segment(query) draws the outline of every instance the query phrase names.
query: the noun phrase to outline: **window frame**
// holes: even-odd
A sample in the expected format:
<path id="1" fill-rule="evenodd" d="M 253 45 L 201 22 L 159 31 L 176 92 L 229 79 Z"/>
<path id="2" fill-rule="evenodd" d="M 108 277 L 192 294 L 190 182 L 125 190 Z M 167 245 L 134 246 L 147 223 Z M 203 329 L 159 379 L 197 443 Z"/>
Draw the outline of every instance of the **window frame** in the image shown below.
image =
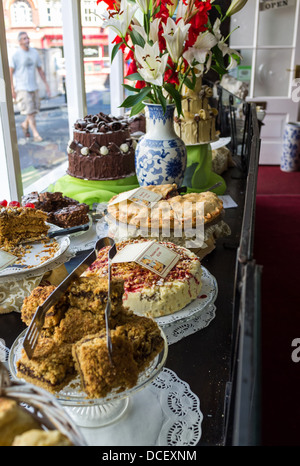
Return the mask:
<path id="1" fill-rule="evenodd" d="M 0 197 L 10 200 L 21 200 L 23 190 L 18 146 L 14 112 L 12 100 L 6 40 L 6 34 L 4 16 L 3 0 L 0 0 L 0 78 L 5 84 L 5 100 L 0 102 L 0 162 L 2 166 L 0 173 L 1 193 Z M 87 111 L 84 75 L 81 10 L 81 0 L 61 0 L 62 8 L 62 19 L 64 47 L 64 54 L 66 58 L 66 76 L 72 76 L 71 80 L 66 79 L 66 88 L 68 104 L 69 136 L 72 137 L 74 120 L 85 116 Z M 110 93 L 111 105 L 111 114 L 121 115 L 125 110 L 118 108 L 124 99 L 123 80 L 123 62 L 122 53 L 119 52 L 111 65 L 111 88 L 114 92 Z M 39 192 L 45 190 L 53 181 L 51 173 L 38 181 Z M 30 192 L 35 185 L 27 187 L 26 192 Z M 110 32 L 110 51 L 113 37 Z M 61 174 L 58 169 L 53 174 L 57 173 L 59 178 Z"/>

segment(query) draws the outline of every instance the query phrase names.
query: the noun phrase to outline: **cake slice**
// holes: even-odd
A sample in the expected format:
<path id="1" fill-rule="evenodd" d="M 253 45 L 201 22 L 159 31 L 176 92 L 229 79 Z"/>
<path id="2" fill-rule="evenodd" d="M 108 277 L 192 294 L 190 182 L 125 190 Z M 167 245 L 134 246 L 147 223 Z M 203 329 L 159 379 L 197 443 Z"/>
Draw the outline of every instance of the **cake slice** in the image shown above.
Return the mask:
<path id="1" fill-rule="evenodd" d="M 48 353 L 46 357 L 36 357 L 34 353 L 30 360 L 27 356 L 23 348 L 20 359 L 16 362 L 17 376 L 21 379 L 45 389 L 52 393 L 56 393 L 59 391 L 70 382 L 74 376 L 74 365 L 72 355 L 72 349 L 70 344 L 54 344 L 50 352 Z"/>
<path id="2" fill-rule="evenodd" d="M 71 306 L 76 307 L 84 311 L 90 311 L 98 314 L 102 312 L 103 316 L 107 304 L 108 286 L 108 281 L 107 277 L 100 277 L 95 275 L 93 276 L 82 276 L 76 279 L 70 286 L 67 292 L 69 301 Z M 122 298 L 124 291 L 124 283 L 122 279 L 115 279 L 111 281 L 110 297 L 111 303 L 111 316 L 113 316 L 119 312 L 122 304 Z"/>
<path id="3" fill-rule="evenodd" d="M 54 285 L 49 285 L 45 286 L 39 286 L 34 289 L 29 296 L 25 297 L 21 309 L 21 319 L 28 327 L 38 307 L 44 303 L 44 302 L 56 288 Z M 58 325 L 60 321 L 66 310 L 68 304 L 66 296 L 62 296 L 58 302 L 57 302 L 46 312 L 45 317 L 43 328 L 50 328 Z"/>
<path id="4" fill-rule="evenodd" d="M 0 246 L 7 250 L 12 247 L 16 246 L 24 241 L 33 241 L 38 240 L 46 236 L 50 225 L 46 225 L 47 218 L 47 214 L 39 210 L 29 207 L 3 207 L 0 211 Z"/>
<path id="5" fill-rule="evenodd" d="M 164 345 L 164 341 L 159 327 L 153 319 L 137 315 L 132 312 L 124 310 L 119 316 L 119 320 L 116 329 L 116 335 L 121 336 L 131 342 L 133 347 L 133 357 L 138 366 L 139 371 L 144 370 L 150 363 L 163 349 Z"/>
<path id="6" fill-rule="evenodd" d="M 114 389 L 121 391 L 131 388 L 136 385 L 138 378 L 138 367 L 133 356 L 133 349 L 132 345 L 125 336 L 118 333 L 112 329 L 111 333 L 112 345 L 112 357 L 113 365 L 110 360 L 107 347 L 105 330 L 97 334 L 85 337 L 72 346 L 72 352 L 76 368 L 80 376 L 82 388 L 89 398 L 100 398 L 104 397 Z"/>

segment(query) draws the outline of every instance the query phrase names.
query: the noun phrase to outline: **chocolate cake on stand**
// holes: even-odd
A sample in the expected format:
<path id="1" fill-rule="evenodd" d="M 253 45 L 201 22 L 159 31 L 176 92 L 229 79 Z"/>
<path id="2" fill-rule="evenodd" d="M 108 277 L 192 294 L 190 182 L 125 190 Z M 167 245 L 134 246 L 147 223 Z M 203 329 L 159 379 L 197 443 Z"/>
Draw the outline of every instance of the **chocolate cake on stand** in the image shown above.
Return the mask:
<path id="1" fill-rule="evenodd" d="M 195 192 L 206 191 L 219 182 L 221 184 L 213 190 L 216 194 L 223 195 L 226 189 L 226 184 L 223 178 L 212 171 L 212 151 L 211 144 L 219 139 L 219 133 L 216 129 L 216 118 L 218 114 L 217 109 L 211 107 L 209 103 L 212 96 L 212 89 L 207 85 L 202 85 L 202 78 L 199 77 L 193 90 L 183 86 L 182 91 L 182 106 L 183 116 L 176 115 L 174 119 L 174 126 L 176 134 L 185 142 L 187 150 L 187 166 L 183 185 Z"/>
<path id="2" fill-rule="evenodd" d="M 60 191 L 65 195 L 87 204 L 91 209 L 94 203 L 108 202 L 113 196 L 127 190 L 139 187 L 135 172 L 135 142 L 131 135 L 128 117 L 117 117 L 100 112 L 94 115 L 88 115 L 76 121 L 73 130 L 73 137 L 69 142 L 67 148 L 68 160 L 67 175 L 57 181 L 51 190 Z"/>

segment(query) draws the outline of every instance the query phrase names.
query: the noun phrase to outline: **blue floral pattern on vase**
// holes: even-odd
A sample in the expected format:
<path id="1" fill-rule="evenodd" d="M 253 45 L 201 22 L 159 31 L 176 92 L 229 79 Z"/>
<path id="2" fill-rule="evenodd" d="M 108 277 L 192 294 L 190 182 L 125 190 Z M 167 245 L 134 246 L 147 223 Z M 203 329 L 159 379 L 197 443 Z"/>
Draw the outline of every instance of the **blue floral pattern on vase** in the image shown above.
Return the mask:
<path id="1" fill-rule="evenodd" d="M 281 163 L 280 167 L 282 171 L 291 172 L 300 170 L 300 123 L 288 123 L 285 129 L 283 139 L 283 150 L 281 158 Z"/>
<path id="2" fill-rule="evenodd" d="M 184 143 L 175 133 L 173 123 L 173 118 L 175 106 L 169 104 L 164 115 L 163 109 L 160 105 L 152 104 L 147 104 L 149 115 L 147 123 L 147 131 L 145 135 L 141 137 L 137 145 L 135 153 L 135 163 L 136 173 L 140 186 L 175 183 L 180 187 L 182 184 L 186 168 L 187 158 L 186 147 Z"/>

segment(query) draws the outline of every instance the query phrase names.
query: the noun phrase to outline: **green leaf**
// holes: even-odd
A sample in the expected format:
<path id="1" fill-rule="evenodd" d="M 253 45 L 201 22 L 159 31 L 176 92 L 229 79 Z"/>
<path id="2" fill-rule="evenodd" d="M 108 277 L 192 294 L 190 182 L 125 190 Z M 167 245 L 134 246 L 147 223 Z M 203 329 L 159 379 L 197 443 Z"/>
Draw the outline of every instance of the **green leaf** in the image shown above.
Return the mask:
<path id="1" fill-rule="evenodd" d="M 120 47 L 122 44 L 122 42 L 118 42 L 120 43 L 115 44 L 112 50 L 111 57 L 111 63 L 112 63 L 115 57 L 118 52 Z"/>
<path id="2" fill-rule="evenodd" d="M 139 103 L 133 106 L 131 110 L 130 116 L 133 116 L 137 114 L 142 113 L 140 112 L 144 109 L 145 105 L 143 102 L 139 102 Z"/>
<path id="3" fill-rule="evenodd" d="M 157 87 L 156 89 L 159 101 L 163 108 L 164 114 L 166 111 L 166 99 L 163 95 L 161 89 Z"/>
<path id="4" fill-rule="evenodd" d="M 130 74 L 132 75 L 127 75 L 126 78 L 127 80 L 136 81 L 144 81 L 144 80 L 138 72 L 134 73 Z"/>
<path id="5" fill-rule="evenodd" d="M 179 117 L 182 112 L 181 100 L 181 96 L 180 94 L 171 83 L 165 83 L 164 86 L 165 90 L 172 96 L 175 102 L 178 114 Z"/>
<path id="6" fill-rule="evenodd" d="M 145 41 L 144 39 L 137 31 L 133 30 L 131 32 L 130 30 L 130 35 L 132 42 L 134 45 L 138 45 L 142 47 L 146 46 L 145 45 Z"/>
<path id="7" fill-rule="evenodd" d="M 135 95 L 132 95 L 128 96 L 120 106 L 121 107 L 129 108 L 134 106 L 146 98 L 149 93 L 151 92 L 151 88 L 149 87 L 143 87 L 145 88 L 141 89 L 139 93 Z"/>
<path id="8" fill-rule="evenodd" d="M 129 91 L 134 92 L 136 93 L 140 91 L 140 89 L 138 89 L 132 86 L 130 86 L 126 84 L 121 84 Z"/>

